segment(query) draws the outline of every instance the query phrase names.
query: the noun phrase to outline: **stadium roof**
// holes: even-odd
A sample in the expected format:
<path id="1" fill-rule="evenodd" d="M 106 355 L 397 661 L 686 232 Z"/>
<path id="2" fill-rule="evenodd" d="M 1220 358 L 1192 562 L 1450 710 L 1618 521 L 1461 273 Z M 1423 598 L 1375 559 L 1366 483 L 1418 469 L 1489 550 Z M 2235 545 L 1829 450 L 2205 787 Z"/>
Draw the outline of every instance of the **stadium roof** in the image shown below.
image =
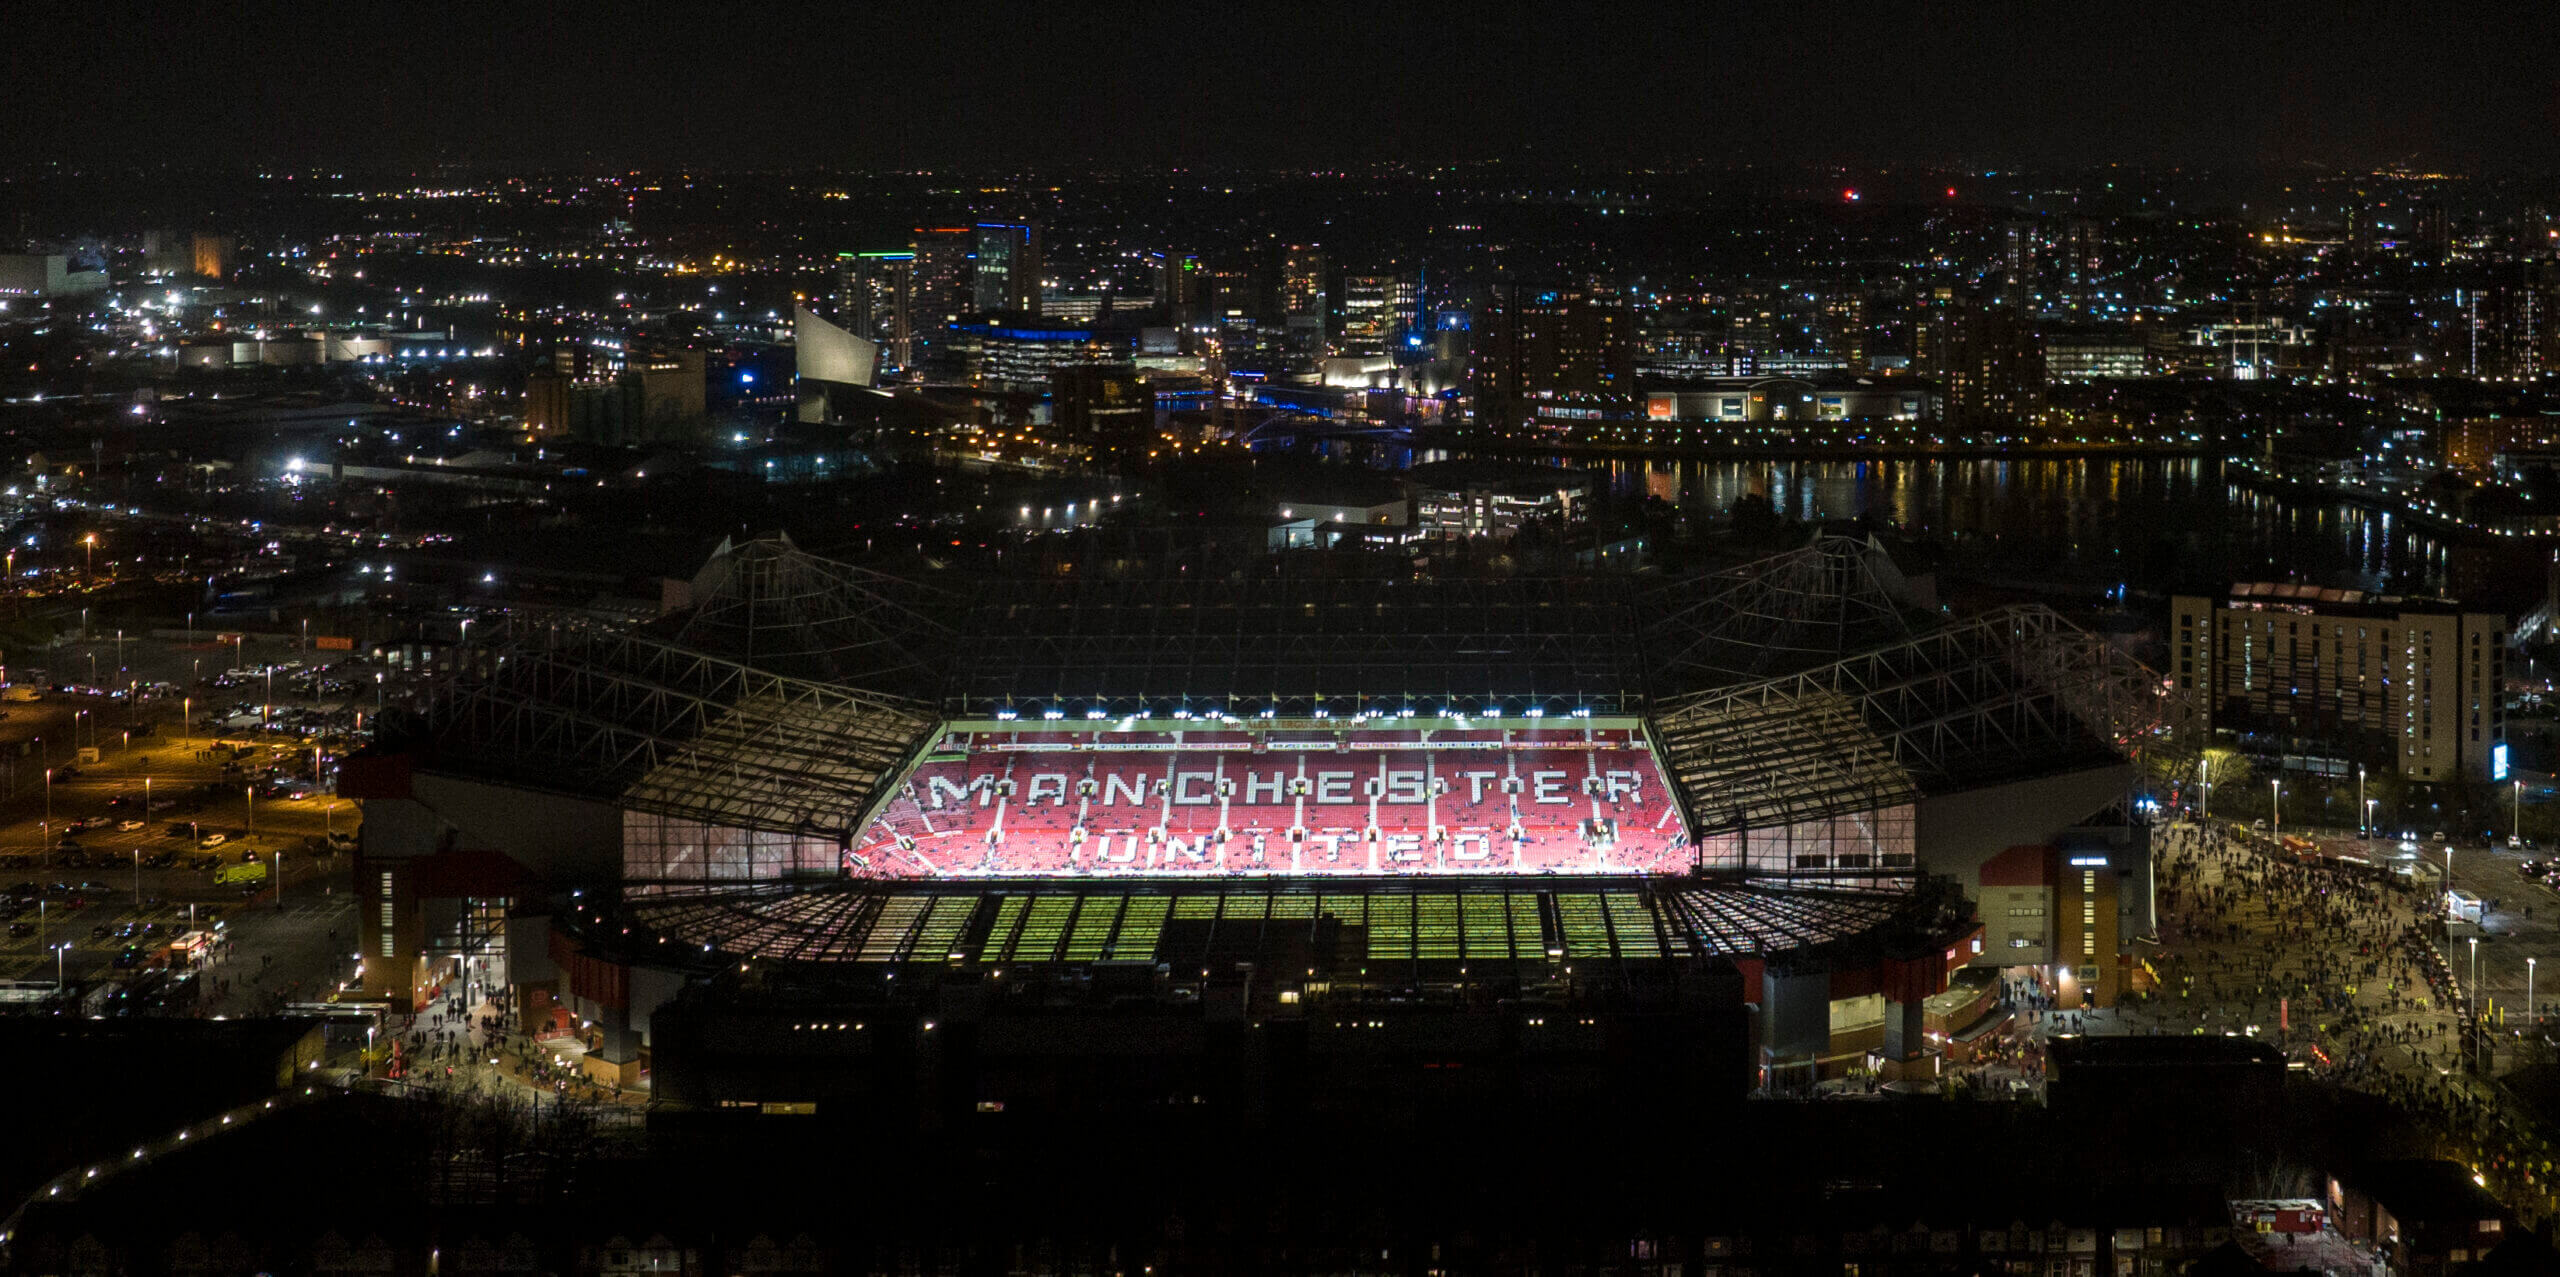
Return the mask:
<path id="1" fill-rule="evenodd" d="M 1629 576 L 1337 580 L 1269 572 L 1242 579 L 999 579 L 933 587 L 827 561 L 777 539 L 724 545 L 693 583 L 691 606 L 643 632 L 551 628 L 478 653 L 478 671 L 428 706 L 429 766 L 615 800 L 643 811 L 784 833 L 849 837 L 946 717 L 1073 708 L 1073 716 L 1209 709 L 1296 717 L 1320 706 L 1471 714 L 1496 705 L 1645 715 L 1695 836 L 1878 810 L 1930 794 L 2117 761 L 2141 738 L 2184 725 L 2156 675 L 2042 606 L 2015 607 L 1946 625 L 1915 608 L 1911 590 L 1873 542 L 1827 537 L 1734 569 L 1643 587 Z"/>
<path id="2" fill-rule="evenodd" d="M 1654 737 L 1669 779 L 1688 804 L 1693 832 L 1703 835 L 1898 805 L 1927 795 L 2118 762 L 2141 740 L 2185 727 L 2156 674 L 2042 606 L 2005 608 L 1793 674 L 1709 691 L 1659 707 L 1653 717 Z"/>

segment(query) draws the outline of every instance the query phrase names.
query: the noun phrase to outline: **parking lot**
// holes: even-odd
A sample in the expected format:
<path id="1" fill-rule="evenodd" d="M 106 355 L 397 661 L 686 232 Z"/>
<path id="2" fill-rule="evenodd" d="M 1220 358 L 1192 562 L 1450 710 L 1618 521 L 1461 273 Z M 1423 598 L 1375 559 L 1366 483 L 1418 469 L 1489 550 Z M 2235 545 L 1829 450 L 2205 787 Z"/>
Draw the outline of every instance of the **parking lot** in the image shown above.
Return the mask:
<path id="1" fill-rule="evenodd" d="M 238 720 L 236 696 L 242 688 L 203 685 L 153 696 L 136 677 L 118 694 L 85 685 L 69 692 L 12 686 L 0 714 L 0 980 L 48 982 L 150 972 L 171 964 L 170 943 L 218 918 L 235 923 L 251 911 L 343 906 L 357 810 L 327 792 L 338 737 L 255 729 L 268 707 L 261 677 L 244 730 L 227 730 Z M 340 714 L 299 699 L 323 680 L 281 678 L 270 721 L 309 727 Z M 127 643 L 123 653 L 139 664 L 211 663 L 220 679 L 235 650 Z M 342 705 L 351 684 L 338 680 L 325 688 Z"/>

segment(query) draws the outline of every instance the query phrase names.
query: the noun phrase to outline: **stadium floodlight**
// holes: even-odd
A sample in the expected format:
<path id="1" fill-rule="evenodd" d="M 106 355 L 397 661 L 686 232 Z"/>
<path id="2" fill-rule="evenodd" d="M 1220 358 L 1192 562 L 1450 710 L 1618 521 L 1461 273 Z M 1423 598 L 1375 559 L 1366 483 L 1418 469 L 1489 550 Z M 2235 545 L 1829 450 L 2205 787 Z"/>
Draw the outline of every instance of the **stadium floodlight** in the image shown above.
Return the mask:
<path id="1" fill-rule="evenodd" d="M 1572 712 L 1572 717 L 1586 719 L 1592 717 L 1592 712 L 1589 706 L 1577 706 Z"/>
<path id="2" fill-rule="evenodd" d="M 1543 718 L 1545 712 L 1542 706 L 1532 706 L 1525 711 L 1525 716 L 1531 718 Z"/>
<path id="3" fill-rule="evenodd" d="M 1191 718 L 1191 712 L 1186 708 L 1178 708 L 1173 713 L 1173 717 L 1178 720 L 1187 720 Z"/>
<path id="4" fill-rule="evenodd" d="M 1329 711 L 1322 707 L 1318 707 L 1313 710 L 1313 717 L 1320 719 L 1324 719 L 1329 717 Z"/>
<path id="5" fill-rule="evenodd" d="M 1085 716 L 1088 720 L 1102 720 L 1108 717 L 1107 710 L 1097 707 L 1088 709 Z"/>
<path id="6" fill-rule="evenodd" d="M 1043 712 L 1042 719 L 1053 721 L 1063 719 L 1065 716 L 1063 711 L 1055 708 Z"/>
<path id="7" fill-rule="evenodd" d="M 1403 718 L 1412 718 L 1416 716 L 1416 710 L 1410 706 L 1404 706 L 1398 712 L 1398 717 Z"/>
<path id="8" fill-rule="evenodd" d="M 1015 721 L 1018 716 L 1015 710 L 1007 708 L 997 710 L 995 717 L 1000 721 Z"/>
<path id="9" fill-rule="evenodd" d="M 1266 707 L 1259 712 L 1259 717 L 1265 719 L 1271 719 L 1276 717 L 1276 707 Z"/>

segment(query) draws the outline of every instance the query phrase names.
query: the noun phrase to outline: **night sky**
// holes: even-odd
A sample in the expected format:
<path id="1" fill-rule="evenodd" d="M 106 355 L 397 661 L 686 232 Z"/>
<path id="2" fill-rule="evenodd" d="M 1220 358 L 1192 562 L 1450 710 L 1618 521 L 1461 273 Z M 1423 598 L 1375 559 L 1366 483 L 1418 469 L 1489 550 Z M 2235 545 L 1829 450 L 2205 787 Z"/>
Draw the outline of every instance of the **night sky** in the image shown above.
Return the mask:
<path id="1" fill-rule="evenodd" d="M 1812 161 L 1986 165 L 2110 161 L 2246 167 L 2414 162 L 2472 172 L 2560 170 L 2560 43 L 2548 4 L 1895 4 L 1743 3 L 1539 5 L 934 3 L 700 6 L 63 4 L 20 2 L 0 32 L 0 163 L 199 160 L 362 165 L 438 163 L 907 167 L 1092 161 L 1323 164 L 1511 158 L 1622 163 Z"/>

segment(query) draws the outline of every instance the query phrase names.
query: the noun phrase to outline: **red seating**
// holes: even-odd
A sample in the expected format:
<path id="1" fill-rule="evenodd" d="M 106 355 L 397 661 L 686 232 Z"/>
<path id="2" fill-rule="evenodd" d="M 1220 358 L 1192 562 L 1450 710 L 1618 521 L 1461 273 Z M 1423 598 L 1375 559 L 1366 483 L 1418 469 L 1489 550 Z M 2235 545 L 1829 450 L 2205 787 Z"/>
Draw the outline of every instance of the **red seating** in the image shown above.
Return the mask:
<path id="1" fill-rule="evenodd" d="M 926 762 L 883 806 L 855 843 L 865 873 L 912 876 L 1114 873 L 1267 873 L 1676 872 L 1692 863 L 1677 814 L 1652 758 L 1631 733 L 1561 727 L 1433 734 L 1363 729 L 1356 750 L 1332 733 L 1201 732 L 1173 750 L 1166 733 L 1040 733 L 1058 743 L 997 735 L 946 739 L 946 747 L 970 747 L 966 759 Z"/>

